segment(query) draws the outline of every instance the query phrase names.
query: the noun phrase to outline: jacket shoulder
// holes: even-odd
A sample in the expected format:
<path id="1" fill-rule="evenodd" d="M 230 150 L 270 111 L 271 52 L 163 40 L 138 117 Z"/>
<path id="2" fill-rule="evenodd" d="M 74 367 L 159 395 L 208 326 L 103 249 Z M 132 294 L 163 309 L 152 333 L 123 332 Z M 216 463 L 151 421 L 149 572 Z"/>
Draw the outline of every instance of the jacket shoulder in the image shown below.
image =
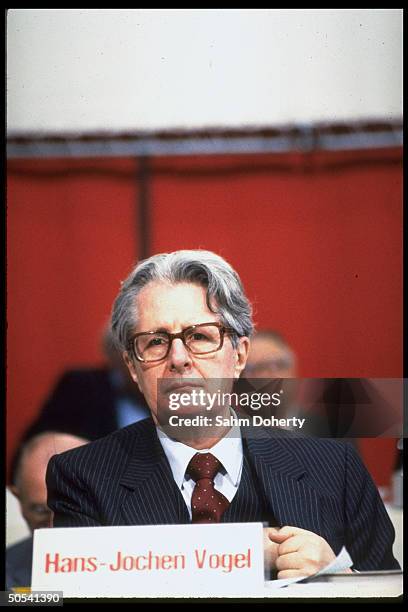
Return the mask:
<path id="1" fill-rule="evenodd" d="M 147 418 L 115 431 L 103 437 L 88 443 L 82 446 L 74 448 L 54 456 L 52 460 L 54 463 L 80 467 L 80 465 L 89 467 L 96 466 L 100 469 L 102 463 L 107 470 L 110 465 L 121 463 L 126 460 L 126 457 L 132 454 L 137 450 L 140 452 L 145 448 L 154 443 L 155 427 L 151 417 Z"/>

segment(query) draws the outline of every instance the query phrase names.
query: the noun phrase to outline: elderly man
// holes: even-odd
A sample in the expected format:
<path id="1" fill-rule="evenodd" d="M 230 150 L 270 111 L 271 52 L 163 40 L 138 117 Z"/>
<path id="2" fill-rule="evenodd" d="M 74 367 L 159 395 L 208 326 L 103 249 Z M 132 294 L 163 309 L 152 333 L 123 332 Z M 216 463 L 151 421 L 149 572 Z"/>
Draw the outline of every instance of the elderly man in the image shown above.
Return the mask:
<path id="1" fill-rule="evenodd" d="M 54 514 L 54 526 L 150 525 L 192 523 L 267 521 L 269 525 L 267 553 L 280 578 L 311 574 L 331 561 L 345 544 L 357 570 L 372 570 L 399 567 L 392 554 L 393 529 L 375 486 L 354 450 L 349 445 L 330 440 L 299 438 L 288 432 L 277 435 L 252 436 L 249 429 L 237 425 L 169 430 L 169 397 L 173 393 L 199 391 L 216 379 L 228 390 L 245 367 L 253 328 L 250 305 L 237 274 L 225 260 L 210 251 L 182 251 L 154 256 L 139 263 L 124 282 L 113 306 L 112 329 L 133 379 L 146 398 L 152 416 L 86 446 L 52 458 L 47 471 L 48 503 Z M 198 416 L 199 408 L 188 402 L 177 412 L 179 417 Z M 215 415 L 228 417 L 231 407 L 221 402 L 215 408 Z"/>

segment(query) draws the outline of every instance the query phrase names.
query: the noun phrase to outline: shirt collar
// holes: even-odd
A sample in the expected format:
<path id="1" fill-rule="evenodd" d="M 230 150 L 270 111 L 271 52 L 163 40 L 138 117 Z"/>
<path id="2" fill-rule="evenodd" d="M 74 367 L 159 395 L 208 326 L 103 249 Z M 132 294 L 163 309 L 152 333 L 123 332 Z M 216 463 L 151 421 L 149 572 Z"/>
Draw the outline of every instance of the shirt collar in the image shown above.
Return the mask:
<path id="1" fill-rule="evenodd" d="M 162 429 L 156 428 L 160 442 L 169 462 L 175 482 L 181 491 L 185 478 L 185 472 L 190 461 L 197 452 L 202 453 L 210 452 L 221 462 L 233 484 L 237 487 L 243 459 L 243 450 L 241 432 L 238 425 L 233 425 L 226 435 L 211 448 L 198 450 L 168 436 Z"/>

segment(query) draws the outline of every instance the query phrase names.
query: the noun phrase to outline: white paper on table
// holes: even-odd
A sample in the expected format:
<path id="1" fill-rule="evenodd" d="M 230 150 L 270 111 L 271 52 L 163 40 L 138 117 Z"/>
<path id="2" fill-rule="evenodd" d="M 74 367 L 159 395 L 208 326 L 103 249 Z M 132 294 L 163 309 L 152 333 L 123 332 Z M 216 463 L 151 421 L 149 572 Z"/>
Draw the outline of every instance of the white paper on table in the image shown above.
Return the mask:
<path id="1" fill-rule="evenodd" d="M 278 589 L 303 580 L 312 578 L 320 575 L 329 574 L 340 572 L 351 567 L 353 562 L 344 545 L 337 557 L 326 566 L 311 576 L 302 576 L 285 579 L 278 579 L 267 582 L 266 586 L 271 589 Z"/>

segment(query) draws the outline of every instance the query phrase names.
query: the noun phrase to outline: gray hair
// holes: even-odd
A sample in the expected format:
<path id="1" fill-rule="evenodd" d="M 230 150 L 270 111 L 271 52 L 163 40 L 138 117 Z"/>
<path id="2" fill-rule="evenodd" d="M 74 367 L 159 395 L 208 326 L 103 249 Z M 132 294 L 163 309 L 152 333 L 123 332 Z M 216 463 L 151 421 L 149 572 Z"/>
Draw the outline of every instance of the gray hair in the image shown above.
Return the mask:
<path id="1" fill-rule="evenodd" d="M 155 255 L 138 263 L 121 286 L 120 292 L 114 301 L 111 318 L 112 333 L 119 350 L 124 351 L 128 350 L 131 338 L 137 324 L 136 298 L 139 293 L 148 283 L 156 281 L 160 282 L 179 283 L 185 282 L 194 283 L 207 288 L 206 299 L 208 308 L 213 312 L 219 315 L 221 321 L 225 326 L 233 328 L 238 336 L 250 336 L 254 328 L 252 320 L 252 307 L 245 294 L 239 276 L 223 258 L 212 252 L 204 250 L 180 250 L 170 253 L 164 253 Z M 233 335 L 231 339 L 233 346 L 237 346 L 237 337 Z"/>

